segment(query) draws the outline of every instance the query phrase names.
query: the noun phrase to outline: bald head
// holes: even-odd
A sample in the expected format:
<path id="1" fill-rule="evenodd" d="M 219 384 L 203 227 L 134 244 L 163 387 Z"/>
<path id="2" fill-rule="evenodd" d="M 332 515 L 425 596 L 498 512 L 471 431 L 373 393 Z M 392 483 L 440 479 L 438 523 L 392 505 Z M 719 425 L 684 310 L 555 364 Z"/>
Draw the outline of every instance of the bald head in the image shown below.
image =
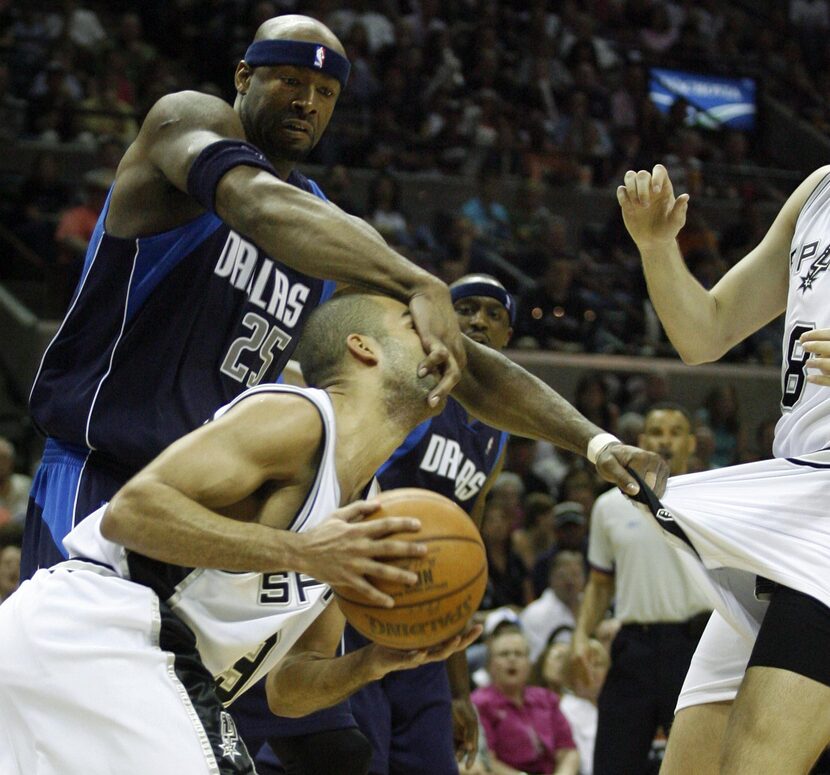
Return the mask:
<path id="1" fill-rule="evenodd" d="M 345 57 L 345 50 L 342 44 L 335 34 L 323 23 L 311 17 L 297 14 L 288 14 L 269 19 L 261 24 L 254 37 L 254 41 L 267 40 L 292 40 L 316 43 L 324 45 Z"/>

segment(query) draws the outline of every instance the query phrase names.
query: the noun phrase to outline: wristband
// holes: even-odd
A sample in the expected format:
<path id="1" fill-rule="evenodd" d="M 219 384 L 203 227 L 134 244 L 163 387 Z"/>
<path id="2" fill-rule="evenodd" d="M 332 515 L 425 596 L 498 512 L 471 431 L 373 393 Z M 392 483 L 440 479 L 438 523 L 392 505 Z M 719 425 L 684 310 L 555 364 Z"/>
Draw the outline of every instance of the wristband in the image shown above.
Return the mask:
<path id="1" fill-rule="evenodd" d="M 603 432 L 596 435 L 590 440 L 587 447 L 586 456 L 590 463 L 595 464 L 600 453 L 609 445 L 615 443 L 622 443 L 619 439 L 612 434 Z"/>

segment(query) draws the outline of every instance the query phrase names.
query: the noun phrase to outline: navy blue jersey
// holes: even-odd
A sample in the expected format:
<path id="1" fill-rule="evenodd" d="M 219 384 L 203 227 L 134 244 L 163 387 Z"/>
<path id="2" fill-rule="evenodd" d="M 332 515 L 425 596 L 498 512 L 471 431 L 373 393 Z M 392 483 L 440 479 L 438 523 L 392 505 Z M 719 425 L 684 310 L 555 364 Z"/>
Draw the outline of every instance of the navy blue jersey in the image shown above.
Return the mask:
<path id="1" fill-rule="evenodd" d="M 93 451 L 93 457 L 129 477 L 171 443 L 203 423 L 213 412 L 250 386 L 276 379 L 290 358 L 307 315 L 333 291 L 334 284 L 309 277 L 278 262 L 209 212 L 174 230 L 138 239 L 116 238 L 105 233 L 104 224 L 109 205 L 108 198 L 89 246 L 80 281 L 64 321 L 44 355 L 29 401 L 34 421 L 47 436 Z M 317 185 L 295 172 L 288 181 L 324 199 Z"/>
<path id="2" fill-rule="evenodd" d="M 458 402 L 449 397 L 443 413 L 417 426 L 378 472 L 377 477 L 383 490 L 401 487 L 420 487 L 443 495 L 455 501 L 461 508 L 470 513 L 482 488 L 500 456 L 508 434 L 469 417 L 466 411 Z"/>

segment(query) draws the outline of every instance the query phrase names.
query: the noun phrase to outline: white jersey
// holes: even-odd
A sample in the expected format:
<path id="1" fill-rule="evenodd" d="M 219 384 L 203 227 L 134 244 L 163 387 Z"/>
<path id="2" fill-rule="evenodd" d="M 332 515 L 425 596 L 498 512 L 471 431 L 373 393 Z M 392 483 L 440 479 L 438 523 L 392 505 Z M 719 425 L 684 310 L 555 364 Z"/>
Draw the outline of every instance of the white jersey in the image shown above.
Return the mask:
<path id="1" fill-rule="evenodd" d="M 197 649 L 204 665 L 217 680 L 218 694 L 223 703 L 228 704 L 261 677 L 280 660 L 331 600 L 332 592 L 326 585 L 297 572 L 243 573 L 209 569 L 190 569 L 158 562 L 136 554 L 102 536 L 100 526 L 104 511 L 104 506 L 79 524 L 64 540 L 70 558 L 81 558 L 111 566 L 119 576 L 149 586 L 195 634 Z M 289 529 L 295 532 L 303 532 L 321 524 L 340 504 L 340 491 L 335 468 L 335 419 L 330 399 L 324 391 L 277 385 L 264 385 L 250 389 L 216 412 L 214 420 L 247 398 L 268 392 L 301 394 L 315 405 L 323 421 L 323 452 L 315 481 Z"/>
<path id="2" fill-rule="evenodd" d="M 651 497 L 649 507 L 657 522 L 670 535 L 669 540 L 678 548 L 688 570 L 708 593 L 714 606 L 728 623 L 748 640 L 754 641 L 766 607 L 757 601 L 753 593 L 755 577 L 759 576 L 804 593 L 830 607 L 830 518 L 827 513 L 826 493 L 830 490 L 830 451 L 821 451 L 801 458 L 774 459 L 671 478 L 662 503 Z"/>
<path id="3" fill-rule="evenodd" d="M 791 244 L 789 262 L 789 285 L 782 352 L 782 415 L 776 426 L 773 452 L 776 457 L 790 457 L 806 454 L 830 446 L 830 395 L 827 388 L 807 382 L 804 364 L 807 355 L 798 343 L 798 338 L 807 331 L 820 328 L 830 328 L 830 246 L 830 173 L 822 180 L 806 201 L 797 220 Z"/>
<path id="4" fill-rule="evenodd" d="M 707 597 L 694 583 L 674 550 L 667 544 L 656 525 L 652 516 L 645 514 L 617 488 L 613 488 L 597 499 L 592 510 L 588 557 L 591 567 L 602 572 L 615 575 L 615 615 L 624 623 L 648 623 L 685 621 L 711 608 Z"/>

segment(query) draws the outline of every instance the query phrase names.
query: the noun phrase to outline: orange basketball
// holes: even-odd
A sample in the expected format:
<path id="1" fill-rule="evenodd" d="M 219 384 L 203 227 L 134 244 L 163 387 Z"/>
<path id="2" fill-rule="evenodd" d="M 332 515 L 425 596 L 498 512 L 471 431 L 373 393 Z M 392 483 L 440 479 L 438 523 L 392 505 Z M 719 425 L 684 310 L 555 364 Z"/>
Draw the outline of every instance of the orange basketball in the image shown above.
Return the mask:
<path id="1" fill-rule="evenodd" d="M 417 532 L 396 534 L 395 539 L 425 543 L 429 549 L 424 557 L 398 560 L 394 563 L 418 574 L 419 581 L 411 586 L 371 579 L 377 587 L 394 598 L 395 605 L 392 609 L 375 605 L 353 590 L 337 593 L 340 608 L 352 626 L 366 637 L 382 645 L 405 650 L 428 648 L 462 632 L 481 602 L 487 582 L 487 565 L 485 549 L 479 533 L 470 517 L 450 499 L 427 490 L 415 488 L 401 488 L 380 493 L 377 497 L 382 507 L 365 519 L 371 520 L 391 516 L 410 516 L 420 519 L 421 529 Z"/>

